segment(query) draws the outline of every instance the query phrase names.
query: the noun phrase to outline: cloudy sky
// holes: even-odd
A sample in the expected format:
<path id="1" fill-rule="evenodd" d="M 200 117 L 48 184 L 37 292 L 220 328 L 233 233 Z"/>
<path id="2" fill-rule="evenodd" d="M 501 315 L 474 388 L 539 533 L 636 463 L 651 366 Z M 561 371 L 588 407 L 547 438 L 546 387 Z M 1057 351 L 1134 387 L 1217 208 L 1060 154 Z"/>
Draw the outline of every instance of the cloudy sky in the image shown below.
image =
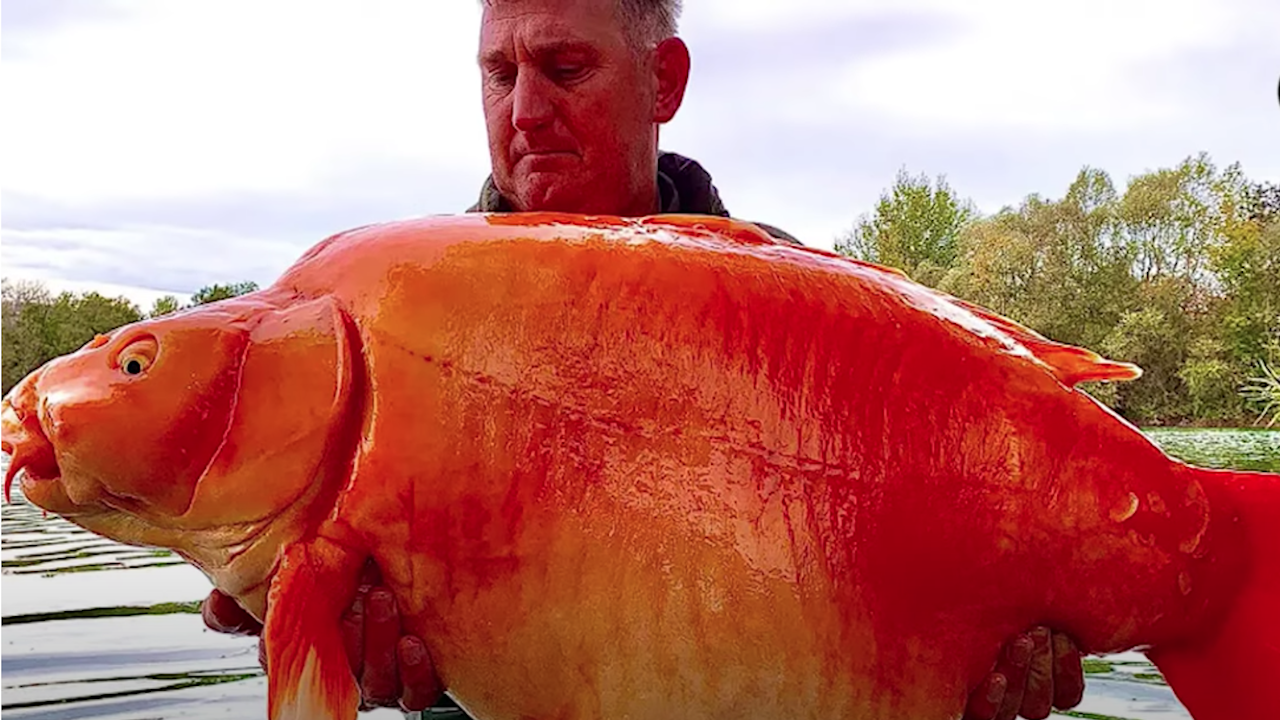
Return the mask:
<path id="1" fill-rule="evenodd" d="M 160 293 L 186 296 L 205 284 L 249 280 L 267 285 L 306 248 L 331 233 L 369 222 L 462 210 L 473 202 L 488 169 L 475 61 L 479 11 L 475 0 L 205 0 L 113 2 L 106 0 L 5 0 L 0 47 L 4 114 L 0 264 L 4 277 L 44 280 L 53 287 L 124 293 L 146 307 Z M 1057 197 L 1083 165 L 1104 168 L 1118 181 L 1205 150 L 1221 165 L 1239 161 L 1249 177 L 1280 182 L 1280 3 L 1273 0 L 1084 0 L 1028 3 L 1011 0 L 686 0 L 681 28 L 693 54 L 693 73 L 684 108 L 664 131 L 662 147 L 696 157 L 709 169 L 733 214 L 782 226 L 810 245 L 826 247 L 872 205 L 899 168 L 946 177 L 987 212 L 1036 192 Z"/>

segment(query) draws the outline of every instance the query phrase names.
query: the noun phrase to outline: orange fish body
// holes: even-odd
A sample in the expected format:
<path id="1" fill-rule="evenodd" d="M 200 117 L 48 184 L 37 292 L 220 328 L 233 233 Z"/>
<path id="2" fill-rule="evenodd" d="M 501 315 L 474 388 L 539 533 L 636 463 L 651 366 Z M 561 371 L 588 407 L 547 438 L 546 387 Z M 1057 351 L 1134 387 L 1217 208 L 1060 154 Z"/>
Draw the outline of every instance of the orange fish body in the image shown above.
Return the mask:
<path id="1" fill-rule="evenodd" d="M 1136 378 L 1137 369 L 1047 339 L 887 270 L 820 251 L 777 245 L 751 226 L 717 218 L 668 216 L 638 220 L 541 215 L 462 215 L 364 227 L 319 243 L 267 290 L 125 328 L 35 372 L 4 401 L 4 442 L 28 499 L 110 538 L 174 548 L 266 623 L 271 717 L 355 717 L 358 694 L 338 629 L 365 559 L 373 557 L 395 595 L 407 631 L 423 638 L 448 692 L 477 718 L 876 718 L 955 719 L 1009 636 L 1038 623 L 1068 632 L 1090 653 L 1146 648 L 1196 720 L 1262 720 L 1280 704 L 1280 477 L 1204 470 L 1177 462 L 1073 385 L 1084 380 Z"/>

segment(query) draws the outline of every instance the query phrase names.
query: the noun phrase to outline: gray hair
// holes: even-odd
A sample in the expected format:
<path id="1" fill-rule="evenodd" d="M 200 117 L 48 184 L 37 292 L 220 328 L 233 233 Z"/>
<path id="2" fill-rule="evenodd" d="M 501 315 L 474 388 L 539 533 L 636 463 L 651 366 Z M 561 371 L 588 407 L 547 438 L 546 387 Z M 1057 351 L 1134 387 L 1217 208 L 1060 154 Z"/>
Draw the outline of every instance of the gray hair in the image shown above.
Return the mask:
<path id="1" fill-rule="evenodd" d="M 649 48 L 668 38 L 675 36 L 677 32 L 678 21 L 682 8 L 682 0 L 614 0 L 617 12 L 624 28 L 624 32 L 631 45 L 637 49 Z M 482 5 L 490 6 L 503 0 L 480 0 Z"/>
<path id="2" fill-rule="evenodd" d="M 616 0 L 618 10 L 630 41 L 637 47 L 651 47 L 676 34 L 679 16 L 682 9 L 682 0 Z"/>

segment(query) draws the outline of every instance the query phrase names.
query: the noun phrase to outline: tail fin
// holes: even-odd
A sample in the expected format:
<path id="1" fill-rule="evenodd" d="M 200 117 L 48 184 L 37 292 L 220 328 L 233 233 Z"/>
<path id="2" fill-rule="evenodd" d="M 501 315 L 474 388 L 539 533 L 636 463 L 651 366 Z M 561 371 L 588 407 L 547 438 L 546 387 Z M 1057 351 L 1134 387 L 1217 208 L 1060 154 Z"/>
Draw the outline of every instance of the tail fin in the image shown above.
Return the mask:
<path id="1" fill-rule="evenodd" d="M 1158 647 L 1148 654 L 1195 720 L 1272 720 L 1280 716 L 1280 475 L 1261 473 L 1206 471 L 1206 483 L 1218 484 L 1221 496 L 1235 506 L 1247 557 L 1229 559 L 1244 562 L 1243 583 L 1207 636 L 1173 647 Z"/>

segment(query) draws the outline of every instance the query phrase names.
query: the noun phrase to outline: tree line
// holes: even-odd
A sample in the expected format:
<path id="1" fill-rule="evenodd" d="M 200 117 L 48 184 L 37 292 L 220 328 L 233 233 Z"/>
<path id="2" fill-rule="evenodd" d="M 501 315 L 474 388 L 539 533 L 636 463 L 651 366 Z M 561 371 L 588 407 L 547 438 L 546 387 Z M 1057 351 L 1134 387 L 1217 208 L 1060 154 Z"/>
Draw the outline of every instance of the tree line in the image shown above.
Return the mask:
<path id="1" fill-rule="evenodd" d="M 173 295 L 158 298 L 150 310 L 144 313 L 136 304 L 124 297 L 106 297 L 96 292 L 80 293 L 63 292 L 55 296 L 40 282 L 3 280 L 0 292 L 2 323 L 0 331 L 3 394 L 33 370 L 54 358 L 77 350 L 96 335 L 145 318 L 162 316 L 185 308 L 225 299 L 256 290 L 258 286 L 252 282 L 205 286 L 190 297 L 186 305 Z"/>
<path id="2" fill-rule="evenodd" d="M 902 171 L 876 205 L 835 241 L 838 252 L 901 269 L 919 282 L 996 311 L 1052 339 L 1093 349 L 1108 357 L 1141 365 L 1144 376 L 1128 383 L 1083 385 L 1084 389 L 1134 423 L 1239 425 L 1280 420 L 1280 186 L 1246 179 L 1238 164 L 1219 169 L 1204 153 L 1176 165 L 1132 177 L 1122 193 L 1105 171 L 1085 166 L 1058 199 L 1030 194 L 1018 205 L 984 216 L 940 176 L 934 180 Z M 108 298 L 95 293 L 53 295 L 38 283 L 3 282 L 3 392 L 45 361 L 79 348 L 96 334 L 143 318 L 163 315 L 184 308 L 175 296 L 160 298 L 146 314 L 125 298 Z M 206 286 L 190 298 L 189 307 L 257 290 L 255 283 Z"/>
<path id="3" fill-rule="evenodd" d="M 916 281 L 996 311 L 1056 341 L 1087 347 L 1113 359 L 1135 363 L 1145 371 L 1138 381 L 1081 386 L 1134 423 L 1235 425 L 1280 422 L 1280 223 L 1280 185 L 1250 181 L 1236 164 L 1220 169 L 1203 153 L 1176 165 L 1132 177 L 1121 192 L 1105 171 L 1085 166 L 1058 199 L 1030 194 L 1018 205 L 984 216 L 940 176 L 935 180 L 901 171 L 891 189 L 836 242 L 837 252 L 902 269 Z"/>

